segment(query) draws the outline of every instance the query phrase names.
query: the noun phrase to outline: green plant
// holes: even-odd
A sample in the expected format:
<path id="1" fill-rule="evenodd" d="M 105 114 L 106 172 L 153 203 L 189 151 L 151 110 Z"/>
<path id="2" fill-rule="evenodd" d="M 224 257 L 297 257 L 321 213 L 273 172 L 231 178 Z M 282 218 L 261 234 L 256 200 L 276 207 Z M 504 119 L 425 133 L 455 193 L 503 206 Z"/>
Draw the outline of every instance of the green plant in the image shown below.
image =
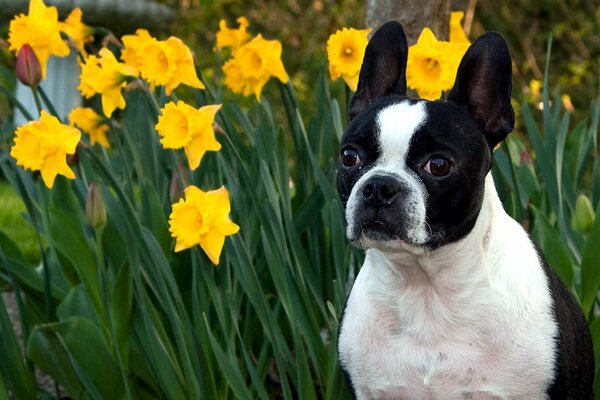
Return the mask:
<path id="1" fill-rule="evenodd" d="M 552 98 L 548 89 L 548 67 L 547 63 L 542 96 L 542 111 L 538 115 L 524 100 L 520 105 L 528 143 L 513 135 L 506 140 L 501 149 L 495 152 L 494 178 L 500 195 L 509 214 L 528 228 L 531 235 L 544 252 L 548 264 L 555 269 L 567 286 L 578 299 L 590 324 L 596 357 L 596 368 L 595 392 L 600 394 L 600 314 L 598 310 L 598 294 L 600 287 L 600 216 L 600 150 L 598 146 L 598 130 L 600 119 L 600 97 L 590 104 L 589 118 L 578 123 L 570 130 L 570 115 L 562 106 L 560 89 Z M 536 120 L 541 118 L 541 126 Z"/>
<path id="2" fill-rule="evenodd" d="M 234 103 L 225 103 L 217 121 L 225 133 L 220 139 L 224 147 L 219 153 L 206 155 L 200 170 L 190 174 L 189 181 L 205 188 L 225 184 L 232 196 L 232 217 L 241 227 L 240 233 L 229 240 L 220 265 L 215 269 L 198 249 L 174 255 L 167 225 L 172 179 L 180 168 L 174 157 L 162 149 L 153 128 L 158 114 L 144 89 L 130 91 L 120 127 L 112 125 L 111 137 L 119 141 L 114 151 L 106 152 L 97 146 L 81 149 L 74 182 L 59 177 L 51 191 L 22 170 L 7 153 L 0 154 L 0 169 L 25 202 L 30 219 L 40 237 L 43 269 L 27 264 L 10 237 L 3 235 L 0 258 L 4 278 L 13 285 L 19 301 L 27 348 L 27 362 L 14 347 L 14 343 L 4 342 L 6 357 L 2 357 L 5 384 L 17 398 L 27 398 L 35 389 L 28 363 L 32 362 L 45 371 L 71 395 L 98 398 L 146 397 L 151 398 L 270 398 L 274 397 L 333 398 L 345 392 L 337 365 L 335 347 L 337 325 L 348 283 L 348 265 L 358 265 L 357 256 L 345 243 L 342 211 L 332 182 L 336 167 L 337 139 L 341 134 L 343 123 L 337 102 L 329 97 L 327 78 L 321 73 L 316 94 L 319 112 L 305 129 L 292 87 L 280 84 L 285 124 L 280 124 L 266 97 L 246 112 Z M 103 231 L 93 229 L 85 223 L 85 195 L 91 181 L 102 187 L 109 220 Z M 197 92 L 198 105 L 220 101 L 209 92 Z M 2 329 L 10 334 L 11 326 L 5 318 Z"/>

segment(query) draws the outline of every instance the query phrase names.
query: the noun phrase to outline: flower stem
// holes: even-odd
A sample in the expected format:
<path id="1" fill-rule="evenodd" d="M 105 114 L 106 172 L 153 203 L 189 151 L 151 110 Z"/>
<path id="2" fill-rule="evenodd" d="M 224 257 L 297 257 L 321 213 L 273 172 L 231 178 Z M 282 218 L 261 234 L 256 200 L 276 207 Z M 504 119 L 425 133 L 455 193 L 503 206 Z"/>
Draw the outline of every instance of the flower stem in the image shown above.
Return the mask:
<path id="1" fill-rule="evenodd" d="M 47 108 L 50 113 L 60 121 L 62 122 L 62 120 L 52 103 L 41 86 L 37 86 L 37 90 L 44 104 Z"/>
<path id="2" fill-rule="evenodd" d="M 38 86 L 32 86 L 31 88 L 34 99 L 38 113 L 39 114 L 41 115 L 42 107 L 40 99 L 38 90 Z"/>

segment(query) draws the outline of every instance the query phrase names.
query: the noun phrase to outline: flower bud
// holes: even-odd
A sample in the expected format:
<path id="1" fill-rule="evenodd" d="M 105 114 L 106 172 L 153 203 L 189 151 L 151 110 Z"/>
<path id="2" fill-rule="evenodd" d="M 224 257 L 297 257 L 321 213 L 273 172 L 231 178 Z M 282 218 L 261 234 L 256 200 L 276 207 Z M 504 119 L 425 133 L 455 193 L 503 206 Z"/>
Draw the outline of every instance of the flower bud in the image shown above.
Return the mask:
<path id="1" fill-rule="evenodd" d="M 39 59 L 38 58 L 32 48 L 28 44 L 24 44 L 19 51 L 16 60 L 16 75 L 20 82 L 27 86 L 32 87 L 38 85 L 42 78 L 42 71 Z"/>
<path id="2" fill-rule="evenodd" d="M 88 190 L 85 207 L 85 215 L 87 223 L 96 229 L 100 228 L 106 223 L 107 219 L 106 209 L 101 192 L 96 183 L 92 182 L 89 187 Z"/>
<path id="3" fill-rule="evenodd" d="M 589 233 L 593 226 L 595 218 L 595 213 L 592 206 L 589 198 L 585 194 L 580 194 L 576 200 L 575 211 L 575 219 L 576 225 L 579 230 L 584 233 Z"/>

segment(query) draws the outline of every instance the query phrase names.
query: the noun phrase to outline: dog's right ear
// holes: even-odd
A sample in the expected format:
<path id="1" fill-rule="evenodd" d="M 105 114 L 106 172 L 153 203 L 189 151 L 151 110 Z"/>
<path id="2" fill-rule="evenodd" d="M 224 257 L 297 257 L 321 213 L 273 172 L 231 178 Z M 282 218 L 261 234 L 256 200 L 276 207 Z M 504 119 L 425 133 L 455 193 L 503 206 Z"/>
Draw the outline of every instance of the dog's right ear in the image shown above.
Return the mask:
<path id="1" fill-rule="evenodd" d="M 405 95 L 407 86 L 406 81 L 406 69 L 408 49 L 406 36 L 403 27 L 399 22 L 389 21 L 384 24 L 375 32 L 367 45 L 359 76 L 359 80 L 356 93 L 352 97 L 349 107 L 349 119 L 352 120 L 355 116 L 368 107 L 371 103 L 380 98 L 392 94 Z"/>

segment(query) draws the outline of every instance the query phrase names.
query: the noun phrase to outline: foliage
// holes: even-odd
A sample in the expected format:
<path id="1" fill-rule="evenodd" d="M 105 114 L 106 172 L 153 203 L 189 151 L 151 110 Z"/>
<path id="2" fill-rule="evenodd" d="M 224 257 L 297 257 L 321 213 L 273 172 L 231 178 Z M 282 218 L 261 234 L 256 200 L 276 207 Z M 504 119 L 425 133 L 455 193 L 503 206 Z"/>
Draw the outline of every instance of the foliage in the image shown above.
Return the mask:
<path id="1" fill-rule="evenodd" d="M 48 373 L 72 395 L 84 392 L 91 398 L 147 397 L 269 398 L 279 392 L 288 398 L 337 397 L 343 388 L 335 357 L 336 319 L 343 304 L 348 281 L 347 267 L 357 263 L 343 239 L 342 211 L 332 185 L 337 149 L 335 132 L 341 135 L 342 123 L 337 103 L 329 98 L 324 76 L 320 77 L 318 99 L 323 109 L 306 130 L 302 125 L 291 86 L 280 86 L 288 120 L 286 129 L 276 122 L 267 98 L 245 113 L 234 103 L 225 104 L 218 119 L 225 132 L 222 152 L 205 156 L 205 165 L 188 177 L 204 187 L 226 184 L 233 197 L 233 220 L 238 221 L 242 232 L 228 244 L 220 266 L 215 270 L 198 250 L 174 255 L 165 220 L 170 207 L 169 191 L 172 173 L 178 169 L 174 159 L 163 151 L 152 128 L 158 117 L 141 91 L 129 92 L 121 129 L 112 127 L 111 136 L 121 141 L 116 152 L 105 153 L 99 145 L 82 150 L 74 183 L 58 176 L 53 191 L 45 189 L 3 152 L 0 166 L 9 181 L 25 200 L 32 223 L 49 244 L 42 249 L 45 268 L 41 271 L 26 262 L 11 239 L 2 235 L 2 276 L 17 288 L 24 320 L 32 329 L 28 334 L 27 357 Z M 86 226 L 84 210 L 87 183 L 94 181 L 101 184 L 109 221 L 103 234 Z M 27 398 L 29 386 L 20 393 L 19 380 L 32 380 L 25 361 L 16 355 L 3 361 L 23 366 L 19 379 L 4 375 L 8 385 L 18 398 Z M 198 102 L 204 105 L 210 96 L 198 93 Z M 291 151 L 297 164 L 289 166 L 287 154 Z"/>
<path id="2" fill-rule="evenodd" d="M 33 378 L 33 364 L 47 373 L 72 397 L 95 398 L 330 398 L 347 395 L 336 359 L 337 318 L 344 303 L 351 271 L 360 257 L 344 243 L 343 213 L 333 186 L 338 142 L 344 125 L 337 101 L 331 98 L 324 70 L 317 81 L 318 113 L 305 128 L 293 86 L 279 83 L 279 109 L 273 110 L 267 97 L 243 110 L 236 102 L 224 102 L 216 117 L 220 132 L 221 152 L 205 154 L 201 167 L 190 171 L 182 165 L 182 154 L 163 149 L 156 130 L 160 108 L 171 100 L 162 89 L 150 90 L 145 84 L 134 83 L 124 92 L 126 109 L 105 120 L 112 149 L 90 144 L 80 145 L 71 163 L 76 177 L 72 181 L 59 176 L 46 188 L 37 175 L 23 171 L 5 151 L 0 153 L 0 170 L 25 203 L 29 220 L 38 235 L 42 260 L 40 268 L 27 262 L 11 236 L 0 234 L 0 278 L 11 285 L 17 298 L 27 355 L 22 356 L 4 307 L 0 304 L 0 328 L 3 334 L 0 397 L 32 398 L 35 392 L 49 398 L 60 394 L 41 393 Z M 240 233 L 228 239 L 217 270 L 198 248 L 175 254 L 167 220 L 173 202 L 182 196 L 182 189 L 189 184 L 212 188 L 225 184 L 232 197 L 232 219 L 241 226 Z M 106 206 L 106 226 L 90 215 L 88 187 L 101 188 L 101 200 Z M 222 102 L 220 87 L 192 92 L 198 107 Z M 7 134 L 3 148 L 7 148 L 14 138 Z"/>
<path id="3" fill-rule="evenodd" d="M 311 90 L 304 93 L 310 112 L 297 94 L 293 84 L 272 80 L 260 101 L 235 99 L 222 86 L 218 69 L 206 66 L 205 91 L 190 89 L 186 92 L 197 106 L 223 104 L 216 116 L 219 152 L 206 152 L 198 169 L 188 169 L 182 153 L 164 149 L 156 130 L 161 107 L 176 99 L 161 88 L 152 89 L 138 80 L 125 82 L 125 109 L 102 121 L 107 124 L 111 149 L 88 143 L 78 148 L 73 164 L 75 180 L 57 177 L 50 191 L 36 174 L 23 171 L 7 153 L 13 135 L 2 135 L 0 170 L 24 203 L 28 220 L 38 236 L 41 265 L 24 257 L 12 233 L 0 231 L 0 279 L 14 289 L 27 351 L 23 356 L 3 303 L 0 307 L 0 398 L 60 397 L 37 386 L 33 374 L 34 366 L 45 371 L 73 398 L 236 398 L 337 399 L 349 396 L 336 361 L 337 322 L 362 255 L 351 248 L 344 237 L 344 215 L 334 187 L 339 141 L 345 125 L 344 110 L 332 89 L 322 62 L 324 50 L 315 67 L 310 66 Z M 600 217 L 587 225 L 579 223 L 595 213 L 578 215 L 577 198 L 586 195 L 597 216 L 600 211 L 600 159 L 597 145 L 600 99 L 592 104 L 589 119 L 570 129 L 570 115 L 562 110 L 559 93 L 550 101 L 547 81 L 544 85 L 542 114 L 537 116 L 524 100 L 520 108 L 534 155 L 528 153 L 529 144 L 514 135 L 496 152 L 494 172 L 499 192 L 509 212 L 528 227 L 545 252 L 548 259 L 578 297 L 592 325 L 598 359 L 600 355 L 600 323 L 596 293 L 600 287 L 599 255 Z M 231 219 L 240 226 L 240 232 L 226 239 L 218 268 L 198 247 L 175 253 L 167 217 L 189 183 L 209 190 L 225 185 L 231 196 Z M 96 201 L 105 207 L 107 222 L 85 214 L 90 185 L 98 189 Z M 96 95 L 93 104 L 99 114 L 101 108 Z"/>
<path id="4" fill-rule="evenodd" d="M 18 244 L 19 249 L 23 254 L 25 259 L 32 264 L 38 263 L 40 259 L 38 246 L 35 232 L 22 216 L 26 211 L 24 203 L 7 183 L 3 182 L 0 185 L 0 199 L 2 199 L 2 206 L 0 209 L 0 230 Z"/>
<path id="5" fill-rule="evenodd" d="M 561 85 L 563 93 L 570 96 L 578 118 L 582 119 L 587 116 L 589 109 L 589 100 L 595 97 L 599 82 L 600 58 L 600 3 L 594 0 L 565 0 L 549 1 L 527 0 L 512 0 L 503 2 L 483 1 L 477 2 L 472 38 L 486 31 L 497 31 L 502 33 L 509 43 L 514 60 L 515 80 L 514 85 L 526 93 L 531 92 L 530 86 L 531 80 L 542 82 L 544 78 L 544 66 L 548 59 L 545 50 L 548 37 L 552 36 L 554 41 L 552 61 L 553 67 L 548 73 L 549 82 Z M 534 93 L 529 93 L 530 99 L 537 103 L 540 99 L 532 99 Z"/>

